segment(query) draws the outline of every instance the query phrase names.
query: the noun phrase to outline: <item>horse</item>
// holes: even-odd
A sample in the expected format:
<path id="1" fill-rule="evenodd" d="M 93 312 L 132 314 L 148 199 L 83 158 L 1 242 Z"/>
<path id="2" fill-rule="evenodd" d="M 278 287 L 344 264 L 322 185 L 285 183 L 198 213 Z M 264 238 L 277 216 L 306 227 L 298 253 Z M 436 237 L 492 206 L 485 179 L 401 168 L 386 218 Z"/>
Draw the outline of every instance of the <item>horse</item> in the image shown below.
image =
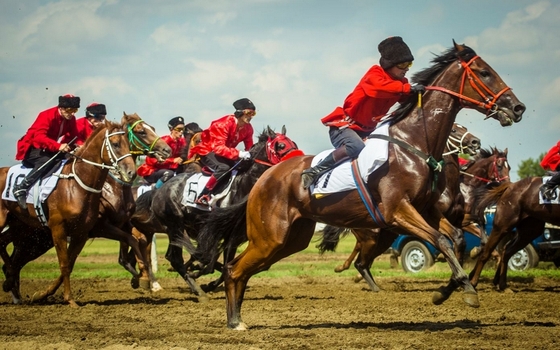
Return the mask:
<path id="1" fill-rule="evenodd" d="M 71 292 L 70 277 L 76 259 L 88 238 L 88 233 L 96 223 L 98 217 L 102 187 L 110 170 L 117 171 L 124 182 L 129 182 L 134 178 L 136 170 L 135 161 L 131 158 L 129 143 L 122 124 L 108 122 L 96 129 L 83 145 L 62 168 L 57 185 L 45 201 L 45 213 L 49 213 L 46 223 L 56 250 L 60 268 L 60 276 L 43 292 L 33 300 L 43 300 L 54 293 L 64 283 L 64 299 L 71 307 L 78 307 Z M 35 232 L 43 227 L 41 221 L 33 210 L 22 211 L 14 201 L 2 200 L 0 204 L 0 231 L 8 225 L 15 227 L 24 226 Z M 11 291 L 14 300 L 21 299 L 19 292 L 19 281 L 13 284 L 14 275 L 10 259 L 0 251 L 5 264 L 3 268 L 8 284 L 12 283 Z M 9 167 L 0 168 L 0 187 L 2 191 L 7 190 L 6 179 Z"/>
<path id="2" fill-rule="evenodd" d="M 480 139 L 472 134 L 463 126 L 457 123 L 454 123 L 446 145 L 445 152 L 443 153 L 446 187 L 438 201 L 437 206 L 447 219 L 455 226 L 458 219 L 462 221 L 462 211 L 463 197 L 459 190 L 459 176 L 460 168 L 458 158 L 458 154 L 466 154 L 474 156 L 480 147 Z M 349 232 L 346 228 L 338 228 L 327 225 L 321 231 L 321 238 L 320 242 L 317 246 L 321 254 L 327 251 L 335 251 L 341 237 Z M 336 267 L 334 271 L 338 273 L 348 269 L 362 248 L 362 243 L 369 247 L 374 247 L 376 243 L 377 234 L 367 235 L 362 235 L 355 233 L 357 241 L 352 252 L 342 265 Z M 363 261 L 360 264 L 357 260 L 355 267 L 361 274 L 354 280 L 359 281 L 367 273 L 365 278 L 373 291 L 379 291 L 379 289 L 370 273 L 364 271 L 371 268 L 372 261 L 368 263 Z M 455 247 L 464 245 L 464 239 L 461 237 L 453 237 L 455 242 Z M 363 256 L 366 254 L 374 259 L 377 255 L 373 256 L 365 250 Z M 384 247 L 377 250 L 380 255 L 385 251 Z M 367 240 L 368 242 L 361 241 L 361 239 Z"/>
<path id="3" fill-rule="evenodd" d="M 410 233 L 433 244 L 442 252 L 451 268 L 452 275 L 447 286 L 440 287 L 433 295 L 432 302 L 439 305 L 449 298 L 457 287 L 463 287 L 463 300 L 468 306 L 479 307 L 478 295 L 455 256 L 447 239 L 437 229 L 450 230 L 451 225 L 434 206 L 445 186 L 442 176 L 437 176 L 441 166 L 440 160 L 457 114 L 462 107 L 472 108 L 499 121 L 502 126 L 508 126 L 521 120 L 525 107 L 496 72 L 469 47 L 454 42 L 454 46 L 432 60 L 433 66 L 414 75 L 412 80 L 428 87 L 416 109 L 415 96 L 397 110 L 389 130 L 388 161 L 367 177 L 366 191 L 350 190 L 317 198 L 302 187 L 301 172 L 310 166 L 313 156 L 295 157 L 287 160 L 270 169 L 258 179 L 246 200 L 230 208 L 231 224 L 225 227 L 212 227 L 217 235 L 224 235 L 223 231 L 229 232 L 229 240 L 246 235 L 248 243 L 246 249 L 225 265 L 225 279 L 227 326 L 237 330 L 247 330 L 247 325 L 241 320 L 241 308 L 248 280 L 255 274 L 268 268 L 278 261 L 307 247 L 314 234 L 316 222 L 355 229 L 368 229 L 383 227 L 397 233 Z M 362 197 L 374 203 L 374 208 L 365 207 Z"/>
<path id="4" fill-rule="evenodd" d="M 126 265 L 129 261 L 119 260 L 120 264 L 130 271 L 134 271 L 131 285 L 135 288 L 140 286 L 149 289 L 149 275 L 147 258 L 142 247 L 147 244 L 145 237 L 132 237 L 130 225 L 128 221 L 135 208 L 134 201 L 130 184 L 122 181 L 118 173 L 110 171 L 101 193 L 99 212 L 99 218 L 90 232 L 88 237 L 93 238 L 101 237 L 119 241 L 127 247 L 131 246 L 133 252 L 140 262 L 140 273 Z M 9 280 L 13 283 L 18 283 L 20 270 L 29 262 L 40 256 L 53 246 L 52 238 L 47 230 L 43 230 L 43 235 L 38 232 L 33 235 L 18 236 L 17 231 L 11 227 L 0 236 L 0 248 L 5 250 L 8 244 L 12 242 L 14 247 L 10 259 L 14 277 Z M 137 155 L 146 154 L 162 161 L 170 155 L 171 149 L 157 134 L 154 128 L 139 117 L 136 113 L 130 114 L 124 112 L 120 123 L 125 126 L 132 156 L 136 160 Z M 8 281 L 4 285 L 4 291 L 12 290 L 12 284 Z M 14 303 L 18 303 L 19 299 L 14 299 Z"/>
<path id="5" fill-rule="evenodd" d="M 493 282 L 497 289 L 502 291 L 507 289 L 507 265 L 510 258 L 542 233 L 546 222 L 556 225 L 560 225 L 560 205 L 554 204 L 539 204 L 539 189 L 543 182 L 542 177 L 528 177 L 516 182 L 504 183 L 492 189 L 476 193 L 475 205 L 473 209 L 473 215 L 480 217 L 484 215 L 484 209 L 492 205 L 496 205 L 493 227 L 486 245 L 479 255 L 474 267 L 469 275 L 472 285 L 476 287 L 479 281 L 480 275 L 484 266 L 491 254 L 501 241 L 508 240 L 501 252 Z"/>
<path id="6" fill-rule="evenodd" d="M 473 188 L 508 180 L 510 167 L 507 161 L 507 149 L 501 152 L 495 148 L 490 149 L 480 149 L 472 159 L 460 169 L 456 159 L 450 161 L 448 155 L 445 172 L 446 176 L 446 188 L 436 205 L 447 219 L 455 226 L 461 228 L 459 236 L 449 237 L 454 244 L 455 255 L 461 266 L 463 266 L 465 246 L 463 231 L 467 231 L 481 238 L 481 249 L 483 248 L 487 239 L 486 233 L 478 228 L 483 222 L 478 221 L 474 222 L 472 218 L 466 221 L 464 217 L 466 205 L 471 206 L 472 196 L 468 198 L 462 197 L 466 188 Z M 389 232 L 381 235 L 379 231 L 363 233 L 364 229 L 351 230 L 356 238 L 356 245 L 352 253 L 342 266 L 335 268 L 335 272 L 340 272 L 349 268 L 356 255 L 360 254 L 354 265 L 361 277 L 365 279 L 372 291 L 377 292 L 381 290 L 373 278 L 370 269 L 374 260 L 391 246 L 397 236 Z M 318 245 L 320 252 L 334 251 L 341 235 L 345 234 L 347 230 L 326 225 L 322 232 L 322 239 Z M 359 282 L 359 277 L 354 279 Z"/>
<path id="7" fill-rule="evenodd" d="M 210 212 L 182 205 L 184 190 L 187 179 L 194 175 L 193 171 L 178 175 L 165 182 L 161 188 L 147 192 L 138 197 L 136 204 L 137 209 L 131 220 L 135 229 L 145 235 L 149 243 L 156 232 L 166 233 L 169 237 L 169 245 L 165 256 L 173 268 L 188 284 L 191 290 L 201 299 L 205 299 L 205 292 L 215 289 L 223 281 L 221 276 L 215 281 L 201 288 L 194 280 L 203 273 L 209 273 L 214 270 L 214 266 L 208 267 L 205 271 L 194 274 L 189 271 L 196 259 L 192 254 L 190 260 L 185 263 L 181 252 L 184 245 L 190 253 L 195 249 L 187 243 L 191 238 L 200 243 L 198 236 L 204 218 Z M 239 201 L 247 195 L 259 176 L 268 169 L 288 158 L 303 154 L 296 144 L 286 136 L 286 130 L 284 126 L 281 133 L 275 132 L 268 126 L 258 137 L 258 142 L 250 149 L 251 159 L 247 161 L 241 161 L 237 167 L 238 173 L 232 182 L 228 195 L 220 199 L 215 203 L 215 207 L 223 207 Z M 226 252 L 225 261 L 232 260 L 231 254 L 236 254 L 234 252 Z M 223 187 L 227 183 L 223 182 L 219 185 Z M 214 256 L 214 264 L 218 257 Z"/>

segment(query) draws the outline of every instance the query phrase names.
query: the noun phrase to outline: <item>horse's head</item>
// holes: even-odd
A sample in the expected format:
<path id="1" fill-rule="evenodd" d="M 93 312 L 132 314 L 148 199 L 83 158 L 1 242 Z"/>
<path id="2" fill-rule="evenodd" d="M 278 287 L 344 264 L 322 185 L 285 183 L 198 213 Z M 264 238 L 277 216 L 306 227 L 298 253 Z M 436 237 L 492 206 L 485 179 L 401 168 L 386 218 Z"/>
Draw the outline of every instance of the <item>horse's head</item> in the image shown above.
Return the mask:
<path id="1" fill-rule="evenodd" d="M 121 121 L 126 131 L 130 145 L 132 154 L 143 154 L 154 157 L 161 162 L 170 156 L 172 151 L 168 144 L 159 137 L 155 131 L 155 128 L 145 122 L 135 113 L 130 115 L 123 111 L 123 116 Z"/>
<path id="2" fill-rule="evenodd" d="M 272 166 L 277 164 L 286 159 L 296 156 L 303 155 L 303 151 L 299 150 L 297 144 L 288 137 L 286 135 L 286 129 L 284 125 L 282 128 L 282 133 L 275 133 L 269 126 L 259 135 L 258 141 L 252 148 L 250 151 L 253 159 L 258 163 Z"/>
<path id="3" fill-rule="evenodd" d="M 479 152 L 467 167 L 467 173 L 474 175 L 474 178 L 487 184 L 493 183 L 508 182 L 510 181 L 509 173 L 511 169 L 507 159 L 507 147 L 503 152 L 495 148 L 491 148 L 491 150 L 480 149 Z"/>
<path id="4" fill-rule="evenodd" d="M 520 102 L 516 96 L 492 67 L 476 54 L 472 49 L 467 46 L 458 44 L 453 41 L 459 62 L 463 70 L 463 76 L 459 94 L 462 95 L 461 100 L 463 106 L 474 108 L 487 115 L 487 118 L 491 117 L 499 121 L 502 126 L 508 126 L 520 121 L 526 108 L 524 104 Z"/>
<path id="5" fill-rule="evenodd" d="M 122 181 L 127 183 L 132 182 L 136 174 L 136 165 L 134 160 L 131 156 L 129 142 L 125 131 L 122 130 L 122 125 L 108 121 L 100 127 L 96 128 L 80 149 L 76 152 L 76 156 L 85 162 L 117 173 Z"/>
<path id="6" fill-rule="evenodd" d="M 479 138 L 470 133 L 467 128 L 455 122 L 447 141 L 447 149 L 446 154 L 459 153 L 467 154 L 475 156 L 476 152 L 480 147 L 481 143 Z"/>

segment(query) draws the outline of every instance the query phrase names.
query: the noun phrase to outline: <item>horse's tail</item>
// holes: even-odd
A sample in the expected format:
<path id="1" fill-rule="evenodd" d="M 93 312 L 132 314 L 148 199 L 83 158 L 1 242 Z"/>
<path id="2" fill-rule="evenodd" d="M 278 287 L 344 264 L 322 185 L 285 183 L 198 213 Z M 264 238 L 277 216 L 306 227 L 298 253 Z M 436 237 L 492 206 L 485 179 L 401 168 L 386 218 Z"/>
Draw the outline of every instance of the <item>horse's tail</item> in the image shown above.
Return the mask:
<path id="1" fill-rule="evenodd" d="M 192 255 L 203 264 L 207 265 L 213 263 L 224 250 L 236 249 L 238 246 L 247 241 L 246 228 L 246 220 L 247 198 L 240 202 L 223 208 L 216 208 L 205 218 L 202 227 L 197 236 L 197 247 Z"/>
<path id="2" fill-rule="evenodd" d="M 315 246 L 319 249 L 319 253 L 323 254 L 327 251 L 335 251 L 339 242 L 341 238 L 345 236 L 351 231 L 347 229 L 329 225 L 326 225 L 322 230 L 317 233 L 321 236 L 319 243 Z"/>
<path id="3" fill-rule="evenodd" d="M 478 218 L 483 218 L 485 209 L 490 206 L 495 205 L 501 197 L 511 184 L 510 182 L 505 182 L 497 186 L 491 188 L 484 186 L 477 188 L 474 192 L 474 201 L 473 205 L 471 209 L 472 215 Z"/>
<path id="4" fill-rule="evenodd" d="M 151 211 L 151 206 L 153 199 L 153 191 L 147 191 L 138 197 L 135 203 L 136 207 L 133 217 L 137 222 L 144 224 L 151 222 L 155 218 L 152 209 Z"/>

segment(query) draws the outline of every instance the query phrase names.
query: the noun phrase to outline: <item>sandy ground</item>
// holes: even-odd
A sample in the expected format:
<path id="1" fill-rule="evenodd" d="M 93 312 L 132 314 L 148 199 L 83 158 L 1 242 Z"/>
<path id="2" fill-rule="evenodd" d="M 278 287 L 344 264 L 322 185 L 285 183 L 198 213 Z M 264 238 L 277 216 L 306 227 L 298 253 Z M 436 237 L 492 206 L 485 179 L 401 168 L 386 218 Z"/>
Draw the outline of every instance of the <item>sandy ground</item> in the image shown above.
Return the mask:
<path id="1" fill-rule="evenodd" d="M 243 333 L 227 329 L 225 319 L 225 299 L 223 289 L 210 294 L 209 302 L 199 303 L 180 278 L 161 279 L 164 290 L 156 293 L 130 289 L 128 280 L 102 279 L 74 279 L 72 285 L 81 308 L 73 309 L 63 303 L 60 291 L 45 304 L 29 304 L 30 295 L 46 287 L 49 281 L 27 280 L 22 281 L 22 292 L 27 302 L 22 305 L 12 305 L 8 294 L 0 293 L 0 349 L 18 350 L 37 349 L 252 349 L 540 349 L 556 349 L 560 347 L 560 287 L 558 281 L 542 278 L 510 281 L 510 285 L 515 292 L 501 293 L 494 291 L 488 280 L 483 280 L 479 288 L 481 308 L 471 309 L 462 302 L 461 293 L 456 293 L 442 306 L 431 305 L 432 291 L 446 282 L 442 280 L 423 280 L 415 278 L 376 278 L 384 290 L 378 294 L 368 291 L 364 282 L 354 283 L 349 277 L 340 277 L 333 272 L 333 276 L 280 279 L 268 278 L 254 278 L 250 280 L 243 308 L 243 319 L 251 328 Z"/>

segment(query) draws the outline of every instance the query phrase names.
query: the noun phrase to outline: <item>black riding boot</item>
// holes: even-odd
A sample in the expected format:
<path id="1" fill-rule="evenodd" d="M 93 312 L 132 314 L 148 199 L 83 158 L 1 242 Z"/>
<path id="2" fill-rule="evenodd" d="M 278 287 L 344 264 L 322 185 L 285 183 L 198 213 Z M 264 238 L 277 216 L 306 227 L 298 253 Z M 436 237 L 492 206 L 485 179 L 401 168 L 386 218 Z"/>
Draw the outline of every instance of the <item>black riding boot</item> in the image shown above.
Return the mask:
<path id="1" fill-rule="evenodd" d="M 551 201 L 557 198 L 555 189 L 559 186 L 560 186 L 560 172 L 557 172 L 545 183 L 540 187 L 540 191 L 543 198 L 548 200 Z"/>
<path id="2" fill-rule="evenodd" d="M 302 182 L 304 189 L 309 188 L 312 184 L 316 182 L 321 175 L 330 170 L 336 167 L 337 163 L 341 160 L 347 157 L 345 146 L 340 148 L 336 149 L 315 166 L 304 170 L 301 175 L 302 177 Z"/>
<path id="3" fill-rule="evenodd" d="M 23 211 L 27 211 L 27 205 L 26 201 L 28 189 L 36 182 L 39 180 L 45 171 L 45 169 L 41 167 L 31 170 L 31 172 L 18 184 L 14 186 L 13 190 L 13 194 L 17 201 L 20 207 Z"/>

